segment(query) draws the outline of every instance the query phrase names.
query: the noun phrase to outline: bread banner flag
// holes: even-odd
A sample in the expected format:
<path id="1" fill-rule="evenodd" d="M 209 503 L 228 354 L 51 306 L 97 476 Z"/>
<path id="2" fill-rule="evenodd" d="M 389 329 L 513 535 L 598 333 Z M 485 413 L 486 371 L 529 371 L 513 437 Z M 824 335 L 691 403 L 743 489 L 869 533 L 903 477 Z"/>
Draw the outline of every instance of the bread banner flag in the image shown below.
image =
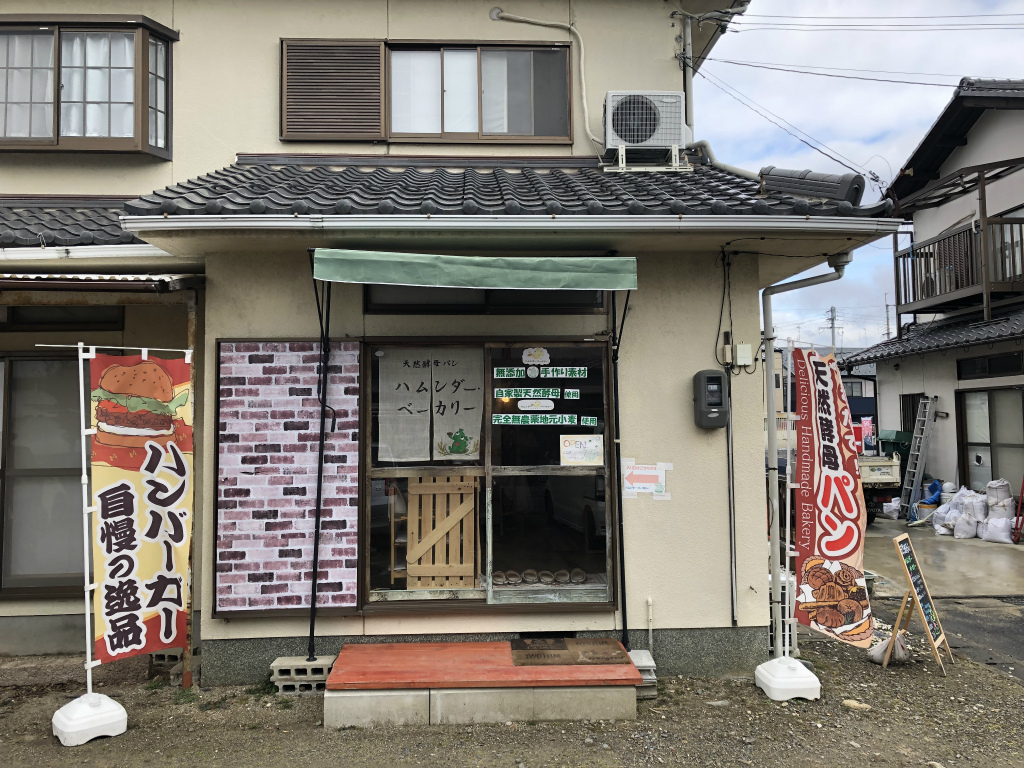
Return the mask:
<path id="1" fill-rule="evenodd" d="M 95 658 L 103 663 L 160 650 L 184 646 L 189 594 L 189 555 L 193 513 L 193 406 L 190 365 L 182 359 L 167 360 L 150 357 L 96 355 L 90 364 L 91 418 L 95 431 L 91 444 L 91 489 L 94 508 L 92 533 L 95 631 Z"/>
<path id="2" fill-rule="evenodd" d="M 866 522 L 866 511 L 859 469 L 857 445 L 849 407 L 838 366 L 833 355 L 820 356 L 816 351 L 795 349 L 793 354 L 797 421 L 795 534 L 797 585 L 794 614 L 799 622 L 838 640 L 861 647 L 869 647 L 873 633 L 873 622 L 863 569 L 863 545 Z"/>

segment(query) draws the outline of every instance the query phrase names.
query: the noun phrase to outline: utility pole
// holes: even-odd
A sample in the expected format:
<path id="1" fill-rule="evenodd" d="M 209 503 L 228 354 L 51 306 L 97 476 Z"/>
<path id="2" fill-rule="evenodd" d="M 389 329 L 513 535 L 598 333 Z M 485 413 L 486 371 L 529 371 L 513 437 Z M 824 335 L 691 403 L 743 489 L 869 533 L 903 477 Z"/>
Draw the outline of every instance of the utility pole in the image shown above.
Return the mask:
<path id="1" fill-rule="evenodd" d="M 827 316 L 827 324 L 824 326 L 819 328 L 819 330 L 824 330 L 829 329 L 831 333 L 831 341 L 832 353 L 835 354 L 836 350 L 836 332 L 837 328 L 836 324 L 837 316 L 837 307 L 831 306 Z M 838 329 L 843 330 L 840 326 Z"/>
<path id="2" fill-rule="evenodd" d="M 887 340 L 891 339 L 891 334 L 889 318 L 888 310 L 889 306 L 888 300 L 887 298 L 888 294 L 886 292 L 884 295 L 885 306 L 886 322 L 886 338 Z"/>

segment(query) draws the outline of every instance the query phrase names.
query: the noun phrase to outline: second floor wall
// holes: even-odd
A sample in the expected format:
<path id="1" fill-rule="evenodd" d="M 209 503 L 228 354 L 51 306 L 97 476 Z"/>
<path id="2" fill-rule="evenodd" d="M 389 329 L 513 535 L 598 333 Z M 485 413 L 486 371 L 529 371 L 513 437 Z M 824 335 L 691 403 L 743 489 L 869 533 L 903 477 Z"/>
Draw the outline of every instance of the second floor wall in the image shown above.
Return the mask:
<path id="1" fill-rule="evenodd" d="M 956 148 L 942 166 L 938 177 L 947 176 L 964 167 L 1024 157 L 1024 110 L 1002 110 L 988 109 L 978 120 L 968 134 L 966 146 Z M 914 214 L 915 241 L 921 241 L 933 237 L 952 227 L 968 223 L 979 216 L 977 194 L 968 194 L 940 206 L 919 211 Z M 1024 169 L 988 184 L 986 188 L 987 215 L 994 216 L 1024 205 Z"/>
<path id="2" fill-rule="evenodd" d="M 71 16 L 78 14 L 142 14 L 181 34 L 172 45 L 172 81 L 171 159 L 136 153 L 36 152 L 0 151 L 0 194 L 137 195 L 229 165 L 237 153 L 301 153 L 471 155 L 594 155 L 598 150 L 585 133 L 581 94 L 578 43 L 564 30 L 490 19 L 491 3 L 474 0 L 352 0 L 341 2 L 322 0 L 262 0 L 230 1 L 196 0 L 81 1 L 77 0 L 6 0 L 0 7 L 0 26 L 5 14 Z M 281 141 L 281 40 L 290 38 L 380 41 L 400 45 L 457 43 L 461 46 L 536 43 L 571 47 L 568 99 L 571 128 L 562 142 L 490 142 Z M 574 21 L 586 45 L 587 100 L 591 130 L 602 138 L 602 106 L 607 90 L 683 90 L 683 74 L 678 63 L 680 21 L 669 17 L 674 8 L 661 0 L 515 0 L 501 3 L 506 13 L 564 23 Z M 695 29 L 695 47 L 699 53 L 712 33 Z M 714 4 L 687 2 L 696 11 L 711 10 Z"/>

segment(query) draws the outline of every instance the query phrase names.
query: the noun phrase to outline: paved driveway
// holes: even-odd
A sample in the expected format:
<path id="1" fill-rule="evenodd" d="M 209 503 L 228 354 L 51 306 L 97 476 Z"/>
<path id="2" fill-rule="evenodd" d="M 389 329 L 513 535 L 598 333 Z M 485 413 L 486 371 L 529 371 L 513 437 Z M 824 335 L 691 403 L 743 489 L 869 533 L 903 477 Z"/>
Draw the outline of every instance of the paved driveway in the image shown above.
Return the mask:
<path id="1" fill-rule="evenodd" d="M 892 538 L 908 532 L 933 598 L 1024 595 L 1024 545 L 997 544 L 976 539 L 957 540 L 952 536 L 936 536 L 931 525 L 907 529 L 905 522 L 880 518 L 867 527 L 864 560 L 865 569 L 877 574 L 874 593 L 877 597 L 900 597 L 908 588 Z"/>

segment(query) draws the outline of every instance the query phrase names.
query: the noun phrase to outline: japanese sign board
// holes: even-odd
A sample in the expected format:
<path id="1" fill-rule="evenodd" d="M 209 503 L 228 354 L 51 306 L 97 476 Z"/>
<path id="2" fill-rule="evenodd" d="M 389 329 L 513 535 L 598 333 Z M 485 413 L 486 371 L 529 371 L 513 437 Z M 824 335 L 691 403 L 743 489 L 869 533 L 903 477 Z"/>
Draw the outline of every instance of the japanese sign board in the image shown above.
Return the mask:
<path id="1" fill-rule="evenodd" d="M 673 470 L 673 465 L 669 463 L 661 463 L 646 465 L 636 463 L 634 459 L 624 459 L 622 461 L 622 478 L 623 498 L 637 498 L 639 493 L 652 493 L 655 500 L 670 500 L 671 496 L 666 489 L 666 471 Z"/>
<path id="2" fill-rule="evenodd" d="M 519 399 L 524 398 L 559 398 L 561 395 L 561 388 L 495 388 L 494 393 L 495 398 Z M 567 397 L 570 390 L 566 390 Z"/>
<path id="3" fill-rule="evenodd" d="M 863 570 L 863 547 L 866 513 L 851 415 L 838 366 L 832 355 L 820 356 L 816 351 L 796 349 L 794 353 L 797 407 L 796 516 L 796 566 L 798 582 L 795 615 L 798 621 L 831 637 L 861 647 L 869 647 L 873 632 L 873 622 Z"/>
<path id="4" fill-rule="evenodd" d="M 483 415 L 483 356 L 479 350 L 452 347 L 390 348 L 379 352 L 380 409 L 379 416 L 379 456 L 382 461 L 424 461 L 454 458 L 471 460 L 479 457 L 481 428 Z"/>
<path id="5" fill-rule="evenodd" d="M 95 635 L 95 659 L 105 662 L 184 645 L 189 593 L 189 553 L 193 514 L 193 405 L 190 387 L 190 365 L 183 360 L 144 359 L 140 356 L 110 356 L 97 354 L 90 365 L 92 427 L 97 430 L 91 444 L 92 520 Z"/>
<path id="6" fill-rule="evenodd" d="M 492 414 L 492 425 L 539 425 L 543 426 L 556 425 L 577 425 L 577 418 L 576 414 L 559 414 L 534 413 L 530 414 Z"/>
<path id="7" fill-rule="evenodd" d="M 603 435 L 561 435 L 560 440 L 560 463 L 564 466 L 604 466 Z"/>

